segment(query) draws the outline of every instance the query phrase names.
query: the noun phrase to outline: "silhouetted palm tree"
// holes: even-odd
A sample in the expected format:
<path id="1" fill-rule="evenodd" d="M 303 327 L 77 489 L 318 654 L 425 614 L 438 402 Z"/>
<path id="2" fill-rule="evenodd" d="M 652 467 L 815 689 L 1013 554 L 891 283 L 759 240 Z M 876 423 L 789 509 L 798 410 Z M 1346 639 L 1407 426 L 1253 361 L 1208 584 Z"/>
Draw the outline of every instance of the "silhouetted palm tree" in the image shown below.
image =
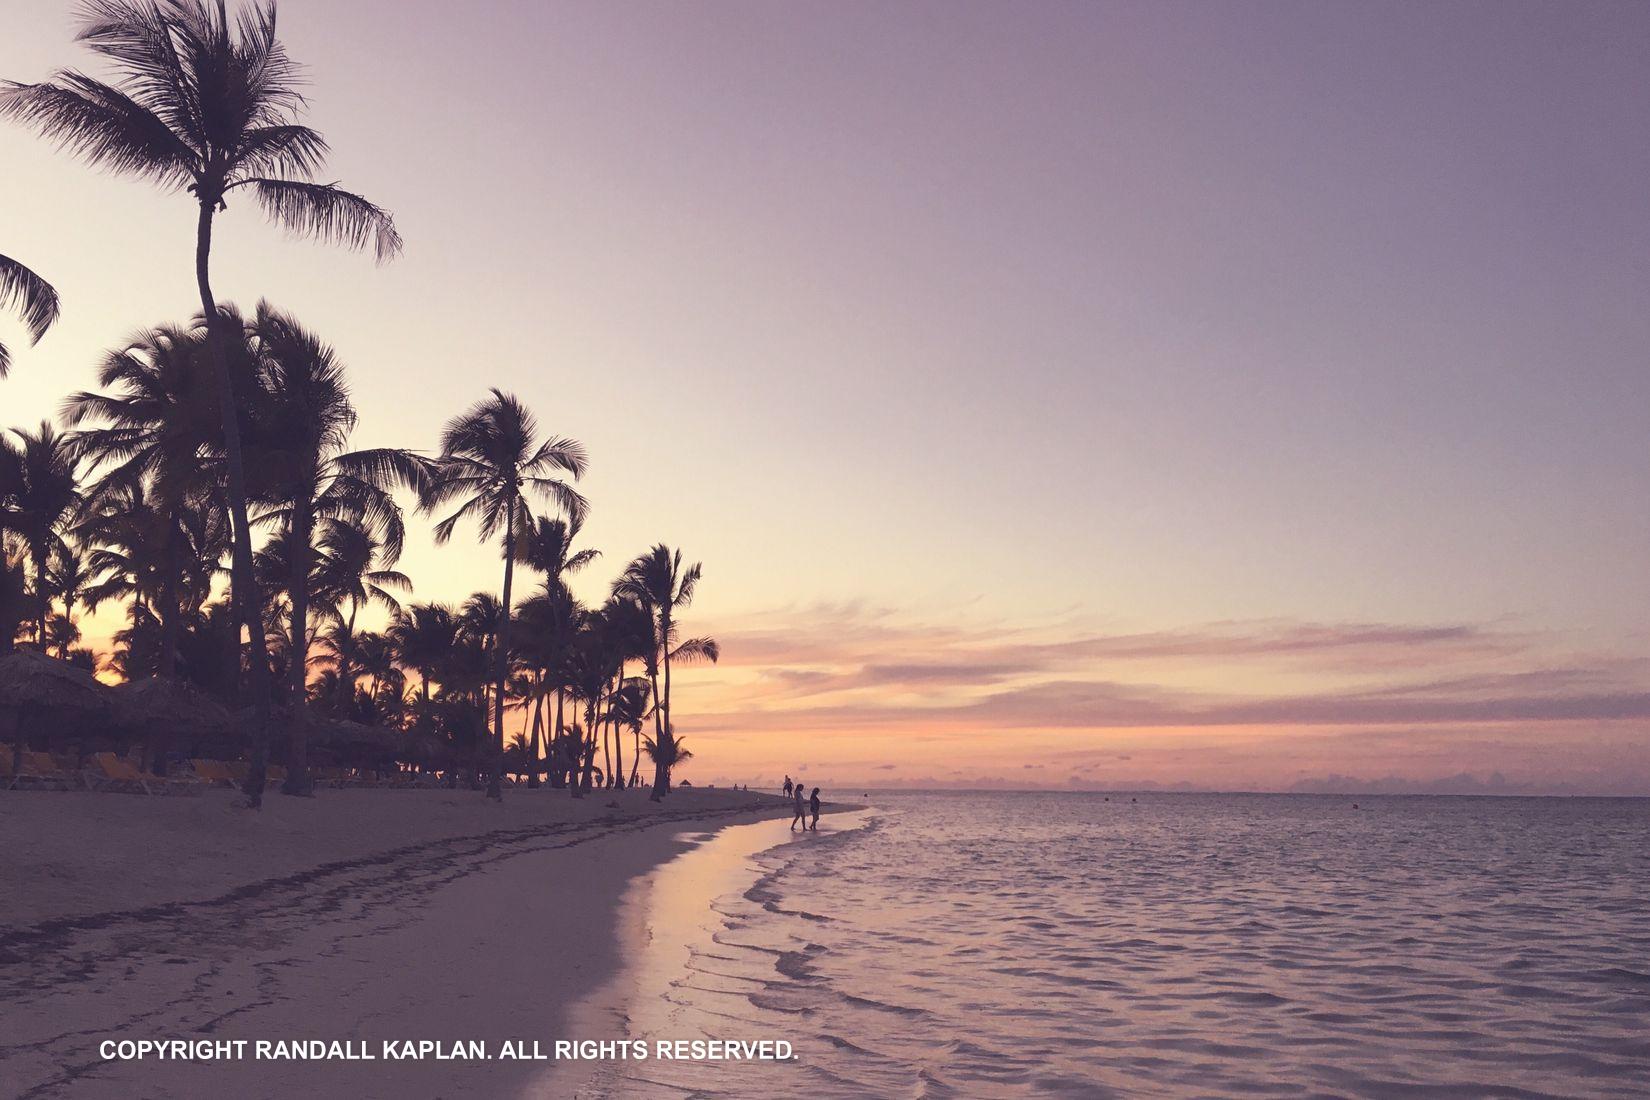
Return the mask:
<path id="1" fill-rule="evenodd" d="M 672 736 L 665 739 L 663 748 L 652 738 L 643 738 L 643 750 L 654 763 L 657 770 L 663 771 L 667 778 L 675 767 L 693 758 L 693 753 L 685 747 L 685 738 L 676 738 Z"/>
<path id="2" fill-rule="evenodd" d="M 451 608 L 441 604 L 427 603 L 413 606 L 398 616 L 386 632 L 396 655 L 396 662 L 402 669 L 415 671 L 420 679 L 420 694 L 423 707 L 428 710 L 431 699 L 431 685 L 437 669 L 453 650 L 458 632 L 458 621 Z"/>
<path id="3" fill-rule="evenodd" d="M 60 614 L 50 616 L 47 626 L 50 641 L 57 646 L 59 658 L 67 660 L 71 646 L 80 640 L 80 632 L 75 620 L 74 609 L 82 600 L 89 578 L 87 558 L 74 543 L 66 539 L 59 539 L 48 560 L 47 580 L 49 597 L 58 599 L 63 609 Z"/>
<path id="4" fill-rule="evenodd" d="M 63 532 L 82 500 L 75 476 L 75 457 L 68 437 L 59 434 L 49 422 L 42 422 L 37 432 L 12 428 L 15 442 L 0 433 L 0 534 L 10 530 L 21 541 L 33 570 L 34 645 L 46 652 L 46 622 L 50 600 L 49 560 L 62 544 Z"/>
<path id="5" fill-rule="evenodd" d="M 588 464 L 582 444 L 558 437 L 539 443 L 536 419 L 515 397 L 493 389 L 492 396 L 450 422 L 443 433 L 441 453 L 423 503 L 430 512 L 462 499 L 459 509 L 436 525 L 434 534 L 437 544 L 447 543 L 459 521 L 475 519 L 482 541 L 502 536 L 504 573 L 501 603 L 505 609 L 494 645 L 494 762 L 487 788 L 488 797 L 500 799 L 504 739 L 503 708 L 508 661 L 509 612 L 514 564 L 530 518 L 528 496 L 547 498 L 572 517 L 583 516 L 586 501 L 569 485 L 551 474 L 559 470 L 579 479 Z"/>
<path id="6" fill-rule="evenodd" d="M 550 594 L 559 590 L 564 596 L 555 607 L 544 607 L 539 614 L 540 628 L 526 648 L 531 653 L 536 673 L 535 684 L 540 696 L 536 699 L 529 754 L 535 764 L 540 758 L 541 715 L 545 674 L 558 665 L 571 631 L 572 620 L 561 607 L 572 600 L 566 589 L 566 578 L 601 556 L 595 549 L 572 551 L 572 545 L 582 528 L 583 516 L 574 513 L 570 518 L 540 517 L 524 538 L 521 557 L 525 563 L 546 575 L 544 592 L 533 600 L 556 601 Z M 529 774 L 528 787 L 538 787 L 537 769 Z M 559 713 L 560 689 L 558 685 L 557 692 Z"/>
<path id="7" fill-rule="evenodd" d="M 316 523 L 322 523 L 321 537 L 337 542 L 351 542 L 346 531 L 358 528 L 361 539 L 382 539 L 391 563 L 399 554 L 404 537 L 403 516 L 390 491 L 399 485 L 419 491 L 425 480 L 425 465 L 405 451 L 384 449 L 341 454 L 356 421 L 341 365 L 332 349 L 290 317 L 261 302 L 246 332 L 255 347 L 258 410 L 248 447 L 253 496 L 267 503 L 253 522 L 281 524 L 289 572 L 277 586 L 287 592 L 289 613 L 286 699 L 293 715 L 285 794 L 308 795 L 313 789 L 307 769 L 307 719 L 308 628 L 315 562 Z M 374 554 L 369 550 L 360 568 L 369 570 Z"/>
<path id="8" fill-rule="evenodd" d="M 0 309 L 17 309 L 31 335 L 31 343 L 37 343 L 59 316 L 60 305 L 57 293 L 51 285 L 24 265 L 4 255 L 0 255 Z M 0 341 L 0 378 L 6 377 L 10 364 L 9 351 L 4 343 Z"/>
<path id="9" fill-rule="evenodd" d="M 15 648 L 15 640 L 21 624 L 29 614 L 25 578 L 24 554 L 21 545 L 0 528 L 0 655 L 11 653 Z M 0 505 L 4 505 L 4 469 L 6 460 L 4 452 L 0 448 Z"/>
<path id="10" fill-rule="evenodd" d="M 614 587 L 615 594 L 637 600 L 653 615 L 655 630 L 654 648 L 661 654 L 663 689 L 661 694 L 657 673 L 653 677 L 655 725 L 654 752 L 650 753 L 656 764 L 654 788 L 650 798 L 657 800 L 669 791 L 669 766 L 663 762 L 677 759 L 672 752 L 673 737 L 670 712 L 672 647 L 675 643 L 677 613 L 691 603 L 702 573 L 701 564 L 695 563 L 684 568 L 680 550 L 673 551 L 661 543 L 629 564 Z"/>
<path id="11" fill-rule="evenodd" d="M 187 190 L 197 203 L 196 281 L 216 371 L 234 536 L 232 566 L 236 599 L 250 638 L 250 678 L 254 715 L 254 748 L 245 788 L 250 806 L 261 806 L 266 767 L 270 692 L 268 662 L 253 567 L 242 444 L 227 348 L 235 334 L 227 332 L 209 279 L 213 223 L 231 193 L 248 188 L 271 219 L 290 230 L 358 248 L 373 245 L 381 262 L 399 252 L 402 243 L 389 214 L 360 196 L 312 180 L 328 149 L 320 133 L 295 121 L 303 104 L 298 70 L 277 38 L 274 0 L 244 10 L 233 23 L 222 0 L 95 0 L 84 7 L 79 39 L 114 64 L 118 77 L 112 85 L 74 71 L 61 71 L 46 83 L 0 85 L 0 113 L 31 125 L 94 165 L 150 179 L 169 190 Z"/>
<path id="12" fill-rule="evenodd" d="M 161 620 L 160 652 L 155 674 L 173 676 L 181 624 L 180 585 L 188 565 L 189 539 L 183 523 L 191 510 L 217 506 L 223 472 L 220 414 L 215 376 L 205 349 L 205 327 L 158 326 L 138 333 L 105 357 L 99 369 L 99 385 L 112 393 L 76 393 L 64 402 L 62 417 L 67 425 L 81 428 L 73 436 L 77 452 L 103 475 L 89 493 L 89 506 L 101 510 L 107 497 L 117 512 L 154 507 L 154 522 L 137 524 L 143 529 L 141 542 L 126 538 L 124 545 L 159 562 L 159 586 L 148 593 L 148 603 Z M 111 563 L 106 555 L 92 565 L 95 572 L 107 574 Z M 236 357 L 238 367 L 247 364 L 247 357 Z"/>

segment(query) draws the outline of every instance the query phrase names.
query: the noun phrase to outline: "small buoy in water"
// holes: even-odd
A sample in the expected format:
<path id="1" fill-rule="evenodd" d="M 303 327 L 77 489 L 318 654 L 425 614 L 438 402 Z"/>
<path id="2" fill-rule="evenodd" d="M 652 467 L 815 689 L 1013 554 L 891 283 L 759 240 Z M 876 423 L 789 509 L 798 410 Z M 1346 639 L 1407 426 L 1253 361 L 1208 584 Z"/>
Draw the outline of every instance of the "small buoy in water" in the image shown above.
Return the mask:
<path id="1" fill-rule="evenodd" d="M 1355 803 L 1353 804 L 1352 805 L 1352 809 L 1356 810 L 1360 809 L 1359 804 Z"/>

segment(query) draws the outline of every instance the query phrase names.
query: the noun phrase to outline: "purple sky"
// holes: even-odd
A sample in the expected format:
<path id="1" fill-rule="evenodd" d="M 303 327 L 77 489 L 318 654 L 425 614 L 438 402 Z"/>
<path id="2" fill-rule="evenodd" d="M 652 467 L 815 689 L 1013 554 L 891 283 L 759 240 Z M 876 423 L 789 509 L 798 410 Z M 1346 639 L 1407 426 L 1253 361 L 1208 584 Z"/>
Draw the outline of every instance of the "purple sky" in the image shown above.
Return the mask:
<path id="1" fill-rule="evenodd" d="M 232 209 L 221 234 L 219 296 L 288 307 L 335 342 L 357 381 L 362 443 L 433 444 L 442 420 L 498 383 L 593 451 L 591 542 L 607 552 L 592 590 L 629 554 L 663 537 L 707 563 L 700 624 L 738 638 L 780 622 L 807 636 L 834 607 L 902 627 L 914 661 L 939 640 L 978 631 L 1076 642 L 1097 636 L 1393 625 L 1381 662 L 1358 669 L 1254 662 L 1221 648 L 1144 665 L 1102 652 L 1074 666 L 1018 668 L 1015 697 L 1036 700 L 1075 680 L 1084 699 L 1186 692 L 1159 720 L 1251 695 L 1283 739 L 1301 695 L 1343 698 L 1354 723 L 1358 692 L 1473 676 L 1576 672 L 1600 695 L 1643 694 L 1650 582 L 1650 190 L 1650 6 L 1639 4 L 582 4 L 284 0 L 285 38 L 314 78 L 312 119 L 336 146 L 330 174 L 396 210 L 409 247 L 392 267 L 282 239 L 248 207 Z M 0 246 L 59 282 L 66 319 L 0 386 L 6 424 L 50 413 L 64 391 L 90 384 L 95 353 L 137 325 L 190 312 L 190 212 L 184 199 L 90 174 L 15 127 L 0 128 Z M 888 653 L 851 643 L 800 665 L 737 664 L 707 675 L 720 713 L 741 714 L 800 672 L 865 676 L 818 750 L 850 771 L 867 721 L 894 744 L 914 708 L 971 705 L 1001 685 L 988 675 L 919 689 L 873 683 Z M 1643 716 L 1544 724 L 1526 716 L 1507 767 L 1562 782 L 1567 749 L 1592 736 L 1650 789 Z M 69 42 L 68 4 L 30 0 L 0 48 L 0 75 L 29 80 L 88 57 Z M 404 563 L 426 598 L 453 598 L 491 582 L 497 553 L 415 539 Z M 1444 628 L 1518 637 L 1513 649 L 1444 666 L 1407 632 Z M 1141 740 L 1124 711 L 1099 709 L 1046 756 Z M 1150 777 L 1199 779 L 1181 733 L 1165 728 Z M 1355 775 L 1418 774 L 1413 751 L 1358 758 Z M 1549 676 L 1516 689 L 1563 700 L 1576 684 Z M 1255 771 L 1255 785 L 1286 786 L 1300 777 L 1280 762 Z M 1405 744 L 1467 728 L 1438 712 Z M 738 748 L 754 769 L 771 764 L 755 742 Z"/>

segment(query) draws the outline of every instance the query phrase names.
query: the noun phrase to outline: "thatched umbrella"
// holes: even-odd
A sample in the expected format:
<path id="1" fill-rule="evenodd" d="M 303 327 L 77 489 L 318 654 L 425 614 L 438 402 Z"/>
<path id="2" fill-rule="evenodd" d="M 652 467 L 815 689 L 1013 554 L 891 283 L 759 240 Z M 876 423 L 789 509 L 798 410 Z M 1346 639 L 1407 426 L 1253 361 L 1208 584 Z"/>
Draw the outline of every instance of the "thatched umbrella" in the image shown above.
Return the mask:
<path id="1" fill-rule="evenodd" d="M 34 650 L 20 650 L 0 658 L 0 707 L 14 712 L 14 771 L 21 769 L 22 755 L 27 749 L 25 728 L 27 720 L 44 715 L 58 723 L 91 724 L 108 722 L 112 712 L 109 689 L 88 672 Z"/>
<path id="2" fill-rule="evenodd" d="M 373 758 L 380 761 L 394 756 L 404 745 L 406 735 L 398 729 L 389 727 L 371 726 L 346 719 L 326 719 L 318 722 L 316 732 L 321 739 L 336 746 L 354 750 L 356 755 Z"/>
<path id="3" fill-rule="evenodd" d="M 134 733 L 150 746 L 151 756 L 163 760 L 169 740 L 176 735 L 191 739 L 222 736 L 234 730 L 233 721 L 227 709 L 205 692 L 189 682 L 169 677 L 155 677 L 120 684 L 113 691 L 118 724 Z"/>

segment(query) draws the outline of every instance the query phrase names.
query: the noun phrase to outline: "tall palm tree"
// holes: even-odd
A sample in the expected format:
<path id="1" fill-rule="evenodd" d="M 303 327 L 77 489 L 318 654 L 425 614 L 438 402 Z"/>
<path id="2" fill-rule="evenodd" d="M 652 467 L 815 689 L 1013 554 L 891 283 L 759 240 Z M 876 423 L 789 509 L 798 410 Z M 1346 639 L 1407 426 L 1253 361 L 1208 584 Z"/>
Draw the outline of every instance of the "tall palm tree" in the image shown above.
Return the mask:
<path id="1" fill-rule="evenodd" d="M 548 498 L 571 517 L 582 517 L 587 506 L 582 495 L 552 473 L 560 471 L 579 479 L 588 465 L 583 445 L 558 436 L 539 443 L 536 417 L 514 397 L 493 389 L 490 397 L 448 423 L 443 434 L 441 452 L 422 504 L 428 512 L 458 500 L 464 503 L 433 529 L 436 542 L 445 545 L 461 520 L 475 519 L 483 542 L 501 535 L 504 570 L 501 604 L 505 609 L 494 645 L 494 699 L 493 764 L 486 791 L 489 798 L 500 799 L 504 729 L 503 708 L 508 667 L 510 606 L 514 564 L 530 518 L 529 497 Z"/>
<path id="2" fill-rule="evenodd" d="M 357 248 L 373 245 L 380 262 L 398 253 L 402 244 L 390 215 L 361 196 L 313 180 L 329 148 L 319 132 L 296 121 L 304 104 L 298 70 L 277 38 L 275 0 L 246 8 L 232 21 L 222 0 L 91 0 L 83 8 L 79 40 L 112 63 L 118 75 L 113 85 L 67 69 L 39 84 L 0 83 L 0 115 L 18 119 L 98 167 L 147 178 L 170 191 L 187 190 L 197 204 L 195 276 L 216 372 L 234 533 L 232 566 L 237 603 L 250 640 L 249 678 L 254 712 L 254 747 L 245 787 L 249 805 L 260 807 L 265 778 L 270 700 L 269 666 L 255 579 L 247 509 L 247 491 L 235 389 L 228 364 L 230 339 L 210 282 L 210 260 L 214 220 L 231 194 L 248 188 L 272 220 L 291 231 Z"/>
<path id="3" fill-rule="evenodd" d="M 34 641 L 43 653 L 46 649 L 46 624 L 51 594 L 49 560 L 62 544 L 64 531 L 82 500 L 75 473 L 76 462 L 69 438 L 58 433 L 49 422 L 43 421 L 36 432 L 12 428 L 16 443 L 0 434 L 0 533 L 11 531 L 21 540 L 33 569 Z"/>
<path id="4" fill-rule="evenodd" d="M 652 675 L 655 719 L 654 753 L 655 779 L 651 798 L 658 801 L 669 791 L 670 763 L 676 760 L 671 747 L 674 737 L 670 713 L 672 648 L 675 644 L 678 612 L 691 604 L 703 569 L 698 562 L 684 568 L 680 549 L 673 551 L 663 544 L 657 544 L 647 553 L 632 560 L 614 586 L 614 594 L 636 600 L 653 615 L 655 635 L 653 648 L 660 654 L 664 688 L 661 694 L 657 672 Z"/>
<path id="5" fill-rule="evenodd" d="M 344 369 L 333 350 L 289 316 L 261 301 L 246 331 L 256 349 L 259 389 L 248 452 L 253 497 L 269 504 L 253 521 L 283 523 L 288 574 L 278 586 L 287 592 L 289 616 L 286 698 L 292 710 L 292 730 L 284 793 L 303 796 L 313 793 L 307 766 L 308 719 L 307 714 L 308 630 L 317 520 L 322 523 L 321 537 L 346 542 L 345 529 L 359 528 L 363 538 L 382 539 L 391 562 L 398 556 L 405 535 L 401 512 L 391 491 L 398 486 L 421 490 L 425 475 L 424 463 L 403 451 L 388 448 L 342 454 L 357 418 L 344 379 Z M 363 567 L 369 567 L 374 553 L 369 549 Z"/>
<path id="6" fill-rule="evenodd" d="M 0 255 L 0 308 L 16 308 L 30 333 L 32 343 L 37 343 L 59 316 L 60 306 L 57 293 L 51 285 L 24 265 L 4 255 Z M 0 343 L 0 378 L 6 377 L 10 364 L 9 351 L 4 343 Z"/>

